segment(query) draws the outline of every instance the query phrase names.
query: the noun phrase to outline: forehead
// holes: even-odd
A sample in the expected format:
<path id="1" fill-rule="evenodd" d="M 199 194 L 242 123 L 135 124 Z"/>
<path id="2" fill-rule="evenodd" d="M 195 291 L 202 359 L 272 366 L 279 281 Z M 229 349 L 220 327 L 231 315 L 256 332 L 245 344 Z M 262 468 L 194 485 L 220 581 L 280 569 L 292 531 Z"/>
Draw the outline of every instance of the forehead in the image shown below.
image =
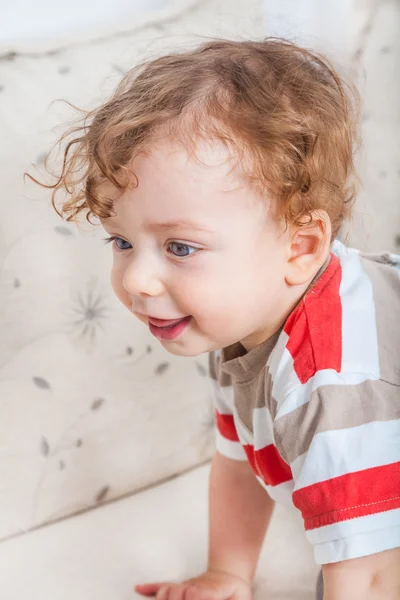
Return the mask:
<path id="1" fill-rule="evenodd" d="M 142 217 L 149 221 L 194 219 L 207 216 L 211 219 L 220 217 L 228 211 L 242 210 L 254 202 L 254 196 L 247 188 L 237 158 L 228 147 L 218 140 L 197 141 L 193 152 L 189 151 L 180 143 L 167 140 L 162 140 L 134 158 L 128 166 L 135 176 L 128 188 L 120 193 L 108 181 L 102 185 L 102 193 L 113 199 L 117 215 L 106 221 L 111 224 L 127 216 L 128 211 L 131 216 L 136 212 L 136 218 Z"/>
<path id="2" fill-rule="evenodd" d="M 131 164 L 133 171 L 141 173 L 143 177 L 150 176 L 155 179 L 163 178 L 172 183 L 193 181 L 200 185 L 208 185 L 216 191 L 227 192 L 233 191 L 243 186 L 242 173 L 233 149 L 224 144 L 219 139 L 198 139 L 192 142 L 192 146 L 188 149 L 182 142 L 165 138 L 152 145 L 146 152 L 133 160 Z"/>

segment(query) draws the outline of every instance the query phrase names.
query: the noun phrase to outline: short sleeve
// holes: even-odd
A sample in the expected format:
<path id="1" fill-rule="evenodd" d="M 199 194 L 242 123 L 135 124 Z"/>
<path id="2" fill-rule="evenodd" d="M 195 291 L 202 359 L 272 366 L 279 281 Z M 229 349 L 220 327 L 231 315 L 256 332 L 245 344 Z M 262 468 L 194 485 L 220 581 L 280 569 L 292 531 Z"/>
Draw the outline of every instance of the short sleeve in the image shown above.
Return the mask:
<path id="1" fill-rule="evenodd" d="M 247 456 L 240 442 L 235 425 L 234 418 L 233 388 L 231 384 L 229 376 L 225 374 L 221 382 L 218 377 L 220 356 L 216 351 L 209 354 L 209 371 L 213 389 L 213 395 L 215 411 L 216 435 L 216 448 L 220 453 L 229 458 L 236 460 L 247 460 Z"/>
<path id="2" fill-rule="evenodd" d="M 358 374 L 345 376 L 345 381 L 340 373 L 336 379 L 311 391 L 312 381 L 289 393 L 279 409 L 274 427 L 281 451 L 291 468 L 294 482 L 293 502 L 302 514 L 307 538 L 313 544 L 316 563 L 323 564 L 357 558 L 400 547 L 400 386 L 383 381 L 373 380 Z"/>

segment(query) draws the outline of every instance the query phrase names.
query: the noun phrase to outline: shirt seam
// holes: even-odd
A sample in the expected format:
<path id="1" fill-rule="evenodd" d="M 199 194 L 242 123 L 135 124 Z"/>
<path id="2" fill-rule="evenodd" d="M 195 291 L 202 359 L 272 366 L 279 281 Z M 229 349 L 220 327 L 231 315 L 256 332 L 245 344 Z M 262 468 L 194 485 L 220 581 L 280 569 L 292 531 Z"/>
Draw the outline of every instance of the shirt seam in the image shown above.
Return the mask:
<path id="1" fill-rule="evenodd" d="M 359 504 L 354 506 L 341 509 L 337 509 L 326 513 L 322 513 L 309 518 L 305 518 L 305 525 L 310 524 L 321 519 L 330 515 L 338 514 L 342 513 L 359 508 L 377 505 L 381 505 L 385 503 L 400 499 L 400 496 L 393 496 L 395 497 L 390 497 L 386 499 L 370 503 L 364 504 Z M 343 520 L 349 520 L 355 518 L 360 518 L 358 517 L 349 517 Z M 331 523 L 332 526 L 338 523 Z M 386 510 L 392 510 L 391 508 Z"/>
<path id="2" fill-rule="evenodd" d="M 386 499 L 364 504 L 358 504 L 354 506 L 341 509 L 336 509 L 332 511 L 326 513 L 322 513 L 310 518 L 316 518 L 336 513 L 337 512 L 343 512 L 351 510 L 358 508 L 370 506 L 377 504 L 379 504 L 393 500 L 400 499 L 400 496 L 393 496 L 395 497 L 390 497 Z"/>

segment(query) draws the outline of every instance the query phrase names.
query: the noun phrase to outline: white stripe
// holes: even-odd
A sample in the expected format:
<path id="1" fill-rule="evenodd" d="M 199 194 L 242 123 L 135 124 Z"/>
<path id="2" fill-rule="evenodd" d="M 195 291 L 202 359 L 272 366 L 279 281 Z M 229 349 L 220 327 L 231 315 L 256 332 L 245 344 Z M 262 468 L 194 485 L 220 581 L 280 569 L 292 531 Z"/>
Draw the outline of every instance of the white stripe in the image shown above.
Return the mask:
<path id="1" fill-rule="evenodd" d="M 359 253 L 348 250 L 341 253 L 340 257 L 342 269 L 342 280 L 340 286 L 340 294 L 342 306 L 342 371 L 362 372 L 369 373 L 379 379 L 379 360 L 375 305 L 374 301 L 372 283 L 363 269 Z"/>
<path id="2" fill-rule="evenodd" d="M 272 499 L 280 504 L 293 508 L 292 495 L 294 483 L 292 479 L 275 486 L 266 485 L 262 478 L 256 475 L 256 478 L 260 484 L 267 492 Z"/>
<path id="3" fill-rule="evenodd" d="M 313 544 L 319 544 L 338 539 L 347 538 L 369 532 L 383 530 L 400 524 L 400 508 L 350 519 L 333 524 L 306 531 L 306 535 L 309 541 Z"/>
<path id="4" fill-rule="evenodd" d="M 247 443 L 238 429 L 238 417 L 234 402 L 234 391 L 232 386 L 220 386 L 218 382 L 214 380 L 212 380 L 214 391 L 214 403 L 217 410 L 221 415 L 228 415 L 233 416 L 234 425 L 240 441 L 232 441 L 226 438 L 219 432 L 218 428 L 216 428 L 216 447 L 219 452 L 224 455 L 235 460 L 247 460 L 247 456 L 242 446 L 242 443 Z"/>
<path id="5" fill-rule="evenodd" d="M 397 548 L 400 548 L 400 525 L 396 526 L 377 531 L 363 533 L 347 538 L 339 539 L 314 546 L 314 558 L 316 563 L 321 565 L 324 564 L 358 558 Z"/>
<path id="6" fill-rule="evenodd" d="M 234 420 L 236 429 L 240 442 L 244 445 L 254 445 L 254 437 L 244 424 L 243 425 L 235 406 L 234 413 Z"/>
<path id="7" fill-rule="evenodd" d="M 398 420 L 378 421 L 365 424 L 348 429 L 334 430 L 317 433 L 313 438 L 308 451 L 293 461 L 290 466 L 296 482 L 295 490 L 323 481 L 346 474 L 393 463 L 400 461 L 400 424 Z"/>
<path id="8" fill-rule="evenodd" d="M 254 449 L 259 450 L 271 444 L 275 444 L 273 432 L 273 424 L 272 417 L 269 410 L 265 407 L 262 407 L 253 409 L 253 420 L 254 442 Z"/>
<path id="9" fill-rule="evenodd" d="M 286 347 L 289 339 L 289 337 L 283 330 L 270 356 L 267 363 L 272 380 L 272 388 L 271 392 L 272 396 L 278 403 L 279 409 L 279 402 L 287 395 L 289 391 L 301 384 L 294 367 L 293 359 L 290 353 Z"/>
<path id="10" fill-rule="evenodd" d="M 278 403 L 278 409 L 283 398 L 285 398 L 292 390 L 297 388 L 302 385 L 294 368 L 294 359 L 286 347 L 282 353 L 280 362 L 272 379 L 272 395 Z"/>
<path id="11" fill-rule="evenodd" d="M 234 408 L 234 391 L 232 386 L 221 386 L 216 380 L 212 380 L 215 405 L 217 409 L 220 414 L 233 414 Z"/>
<path id="12" fill-rule="evenodd" d="M 354 254 L 358 255 L 361 253 L 358 249 L 351 247 L 346 246 L 345 244 L 338 239 L 335 239 L 333 244 L 332 246 L 332 250 L 337 257 L 338 255 L 338 258 L 349 256 Z"/>
<path id="13" fill-rule="evenodd" d="M 276 418 L 277 419 L 295 410 L 309 401 L 313 392 L 322 386 L 333 385 L 356 385 L 372 379 L 375 380 L 378 378 L 374 375 L 363 372 L 358 373 L 348 372 L 344 372 L 338 373 L 332 369 L 319 370 L 306 384 L 299 383 L 296 387 L 288 392 L 287 395 L 278 407 Z"/>
<path id="14" fill-rule="evenodd" d="M 223 437 L 217 428 L 215 442 L 216 440 L 216 449 L 223 455 L 229 458 L 236 460 L 247 460 L 246 454 L 240 442 L 231 441 Z"/>
<path id="15" fill-rule="evenodd" d="M 278 378 L 280 371 L 282 367 L 282 359 L 286 350 L 286 346 L 289 338 L 287 334 L 283 331 L 282 331 L 272 351 L 271 352 L 267 362 L 268 367 L 273 380 Z"/>

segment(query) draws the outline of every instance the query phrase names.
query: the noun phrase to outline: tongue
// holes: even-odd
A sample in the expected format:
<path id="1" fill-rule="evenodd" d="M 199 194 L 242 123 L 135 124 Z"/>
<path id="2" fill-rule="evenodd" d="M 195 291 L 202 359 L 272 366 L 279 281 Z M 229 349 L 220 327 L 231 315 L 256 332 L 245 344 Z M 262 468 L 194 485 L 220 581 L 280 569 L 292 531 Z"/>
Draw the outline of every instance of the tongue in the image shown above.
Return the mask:
<path id="1" fill-rule="evenodd" d="M 179 323 L 187 317 L 183 318 L 174 320 L 168 320 L 150 319 L 150 322 L 156 326 L 161 327 L 171 327 Z"/>

